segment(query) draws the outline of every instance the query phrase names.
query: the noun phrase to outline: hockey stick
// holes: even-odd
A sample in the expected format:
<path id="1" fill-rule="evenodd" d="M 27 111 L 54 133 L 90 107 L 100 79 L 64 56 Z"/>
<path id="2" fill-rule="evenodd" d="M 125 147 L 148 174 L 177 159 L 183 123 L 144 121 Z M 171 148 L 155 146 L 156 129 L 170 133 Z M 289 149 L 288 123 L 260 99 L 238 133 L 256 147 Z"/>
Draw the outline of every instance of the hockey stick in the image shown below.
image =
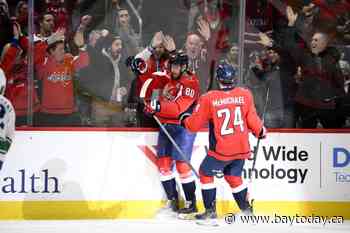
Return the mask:
<path id="1" fill-rule="evenodd" d="M 257 155 L 258 152 L 261 139 L 261 137 L 259 137 L 257 141 L 257 142 L 253 155 L 253 161 L 252 168 L 250 169 L 254 170 L 255 168 L 256 163 Z M 266 93 L 266 98 L 264 108 L 263 110 L 262 121 L 263 124 L 262 125 L 264 124 L 266 110 L 267 108 L 269 97 L 270 86 L 268 84 L 268 87 Z M 250 184 L 252 181 L 252 176 L 250 176 Z"/>
<path id="2" fill-rule="evenodd" d="M 199 175 L 190 162 L 190 161 L 187 160 L 186 156 L 179 146 L 177 144 L 173 138 L 169 133 L 156 115 L 152 115 L 154 119 L 163 131 L 170 141 L 174 146 L 179 153 L 181 157 L 190 168 L 198 179 L 199 179 Z M 146 94 L 147 89 L 150 84 L 152 80 L 148 82 L 147 81 L 151 79 L 148 79 L 144 84 L 141 89 L 140 96 L 141 99 L 144 99 Z"/>
<path id="3" fill-rule="evenodd" d="M 163 131 L 174 146 L 181 156 L 182 158 L 191 169 L 197 178 L 199 179 L 199 175 L 192 165 L 191 164 L 187 159 L 186 156 L 180 148 L 172 137 L 169 133 L 165 128 L 163 124 L 162 124 L 157 116 L 153 115 L 153 117 Z"/>

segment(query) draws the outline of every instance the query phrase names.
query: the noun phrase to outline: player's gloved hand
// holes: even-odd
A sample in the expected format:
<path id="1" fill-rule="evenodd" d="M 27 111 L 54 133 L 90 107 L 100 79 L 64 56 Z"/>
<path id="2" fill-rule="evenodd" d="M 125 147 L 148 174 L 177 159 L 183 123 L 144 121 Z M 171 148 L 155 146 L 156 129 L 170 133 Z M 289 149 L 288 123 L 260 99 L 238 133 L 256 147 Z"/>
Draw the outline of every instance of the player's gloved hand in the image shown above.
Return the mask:
<path id="1" fill-rule="evenodd" d="M 144 74 L 146 72 L 147 68 L 147 63 L 141 58 L 130 57 L 127 61 L 129 64 L 130 68 L 135 75 L 137 75 Z"/>
<path id="2" fill-rule="evenodd" d="M 151 101 L 145 104 L 144 113 L 149 116 L 151 116 L 158 112 L 160 112 L 161 105 L 160 104 L 159 100 L 154 99 L 156 100 L 151 100 Z"/>
<path id="3" fill-rule="evenodd" d="M 259 134 L 258 139 L 265 139 L 266 138 L 267 130 L 264 126 L 263 126 Z"/>
<path id="4" fill-rule="evenodd" d="M 181 114 L 179 118 L 181 125 L 181 126 L 185 127 L 184 121 L 187 117 L 191 116 L 191 114 L 187 112 L 185 112 Z"/>

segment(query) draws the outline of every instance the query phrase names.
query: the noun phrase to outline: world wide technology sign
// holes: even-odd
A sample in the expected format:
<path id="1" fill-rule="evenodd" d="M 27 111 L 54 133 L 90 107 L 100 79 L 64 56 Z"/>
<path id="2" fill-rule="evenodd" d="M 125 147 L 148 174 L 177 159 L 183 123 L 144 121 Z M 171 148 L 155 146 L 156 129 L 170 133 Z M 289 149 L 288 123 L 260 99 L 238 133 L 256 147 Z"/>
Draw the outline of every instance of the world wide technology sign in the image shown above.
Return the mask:
<path id="1" fill-rule="evenodd" d="M 18 131 L 13 146 L 8 154 L 3 168 L 0 172 L 0 201 L 13 200 L 124 200 L 158 200 L 166 198 L 160 185 L 158 172 L 155 163 L 157 157 L 155 151 L 157 139 L 157 132 L 82 132 Z M 294 201 L 331 201 L 350 202 L 350 151 L 349 134 L 269 133 L 268 138 L 262 141 L 257 158 L 256 167 L 252 170 L 252 160 L 247 161 L 242 174 L 251 189 L 253 197 L 258 200 L 267 201 L 277 200 Z M 203 132 L 197 134 L 192 157 L 192 164 L 197 170 L 205 155 L 205 149 L 208 139 L 207 133 Z M 216 179 L 218 191 L 218 197 L 227 200 L 232 200 L 230 189 L 223 179 Z M 252 151 L 256 143 L 255 137 L 251 136 Z M 200 191 L 198 187 L 197 194 L 200 200 Z"/>

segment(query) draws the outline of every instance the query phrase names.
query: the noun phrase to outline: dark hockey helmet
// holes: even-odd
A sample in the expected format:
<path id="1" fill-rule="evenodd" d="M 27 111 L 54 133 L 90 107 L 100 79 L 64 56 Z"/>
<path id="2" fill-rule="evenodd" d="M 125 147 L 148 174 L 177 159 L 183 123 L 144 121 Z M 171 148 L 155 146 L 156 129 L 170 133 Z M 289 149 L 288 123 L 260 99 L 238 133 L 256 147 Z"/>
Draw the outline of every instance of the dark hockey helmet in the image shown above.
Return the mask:
<path id="1" fill-rule="evenodd" d="M 181 50 L 179 51 L 178 51 L 174 53 L 170 54 L 169 63 L 171 66 L 172 64 L 179 65 L 186 65 L 187 67 L 189 60 L 187 54 Z"/>
<path id="2" fill-rule="evenodd" d="M 219 82 L 224 85 L 236 85 L 238 82 L 238 69 L 229 64 L 225 62 L 221 62 L 217 68 L 216 71 L 216 77 Z"/>

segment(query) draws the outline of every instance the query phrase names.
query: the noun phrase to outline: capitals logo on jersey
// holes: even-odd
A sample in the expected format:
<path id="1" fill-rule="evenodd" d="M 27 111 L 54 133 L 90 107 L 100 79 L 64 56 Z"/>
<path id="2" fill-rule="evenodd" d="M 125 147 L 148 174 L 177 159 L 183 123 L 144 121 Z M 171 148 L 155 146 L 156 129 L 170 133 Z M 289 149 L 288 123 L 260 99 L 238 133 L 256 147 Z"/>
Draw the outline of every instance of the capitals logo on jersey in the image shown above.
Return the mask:
<path id="1" fill-rule="evenodd" d="M 162 97 L 168 100 L 169 101 L 174 101 L 180 96 L 181 96 L 182 91 L 182 87 L 181 83 L 175 83 L 169 82 L 164 88 L 162 93 Z"/>
<path id="2" fill-rule="evenodd" d="M 48 78 L 47 77 L 48 81 L 55 83 L 60 82 L 62 82 L 63 86 L 67 86 L 72 79 L 70 75 L 66 75 L 68 74 L 65 72 L 56 72 L 52 73 Z"/>

